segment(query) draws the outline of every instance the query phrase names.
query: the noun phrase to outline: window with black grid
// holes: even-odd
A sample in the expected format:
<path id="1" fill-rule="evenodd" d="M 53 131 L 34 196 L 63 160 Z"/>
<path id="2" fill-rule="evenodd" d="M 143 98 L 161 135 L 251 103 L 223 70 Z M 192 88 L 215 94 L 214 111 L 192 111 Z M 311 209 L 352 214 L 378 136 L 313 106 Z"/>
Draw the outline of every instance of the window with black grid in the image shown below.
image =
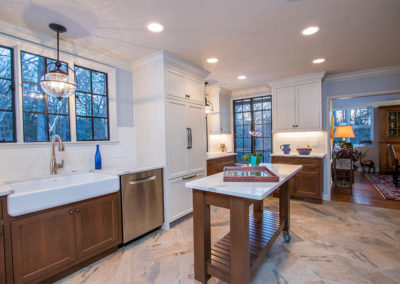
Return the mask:
<path id="1" fill-rule="evenodd" d="M 40 87 L 40 81 L 42 77 L 54 67 L 56 60 L 27 52 L 21 51 L 20 55 L 21 59 L 21 72 L 23 99 L 23 129 L 25 142 L 41 142 L 50 141 L 56 133 L 65 141 L 70 141 L 69 98 L 60 99 L 46 95 Z M 68 65 L 62 61 L 61 71 L 68 72 Z"/>
<path id="2" fill-rule="evenodd" d="M 242 99 L 233 101 L 234 129 L 234 141 L 235 151 L 237 154 L 237 162 L 242 162 L 242 156 L 245 154 L 259 152 L 264 154 L 262 162 L 271 162 L 272 142 L 272 111 L 271 96 L 263 96 L 254 98 Z M 250 131 L 260 132 L 262 136 L 254 137 L 249 134 Z"/>
<path id="3" fill-rule="evenodd" d="M 76 108 L 76 125 L 77 141 L 94 141 L 109 140 L 109 117 L 107 79 L 107 74 L 102 72 L 78 66 L 75 66 L 75 71 L 77 84 L 75 100 Z"/>
<path id="4" fill-rule="evenodd" d="M 13 53 L 13 49 L 1 46 L 0 47 L 0 143 L 7 142 L 16 142 L 15 123 L 15 113 L 14 111 L 15 107 L 14 86 Z"/>

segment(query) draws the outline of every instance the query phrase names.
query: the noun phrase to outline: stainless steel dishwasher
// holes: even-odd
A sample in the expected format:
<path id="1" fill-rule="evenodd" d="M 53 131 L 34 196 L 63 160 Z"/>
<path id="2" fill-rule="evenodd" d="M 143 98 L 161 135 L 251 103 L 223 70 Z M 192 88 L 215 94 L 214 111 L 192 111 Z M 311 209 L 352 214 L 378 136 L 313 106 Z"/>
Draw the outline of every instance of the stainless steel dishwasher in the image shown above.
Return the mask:
<path id="1" fill-rule="evenodd" d="M 121 176 L 122 200 L 123 239 L 123 243 L 126 243 L 148 232 L 161 226 L 164 220 L 163 211 L 163 190 L 162 169 L 157 169 L 131 174 Z"/>

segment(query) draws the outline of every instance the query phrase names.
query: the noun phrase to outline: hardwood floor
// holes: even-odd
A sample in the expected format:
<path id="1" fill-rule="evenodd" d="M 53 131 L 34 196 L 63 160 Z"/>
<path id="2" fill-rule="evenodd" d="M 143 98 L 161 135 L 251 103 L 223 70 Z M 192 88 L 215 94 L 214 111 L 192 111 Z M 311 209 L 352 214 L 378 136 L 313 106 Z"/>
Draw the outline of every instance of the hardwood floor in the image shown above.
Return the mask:
<path id="1" fill-rule="evenodd" d="M 383 198 L 381 194 L 369 181 L 365 176 L 360 173 L 355 173 L 355 181 L 353 187 L 353 195 L 351 195 L 349 189 L 346 187 L 338 187 L 335 194 L 333 190 L 333 184 L 331 190 L 331 200 L 372 206 L 377 207 L 396 209 L 400 209 L 400 201 L 387 200 Z"/>

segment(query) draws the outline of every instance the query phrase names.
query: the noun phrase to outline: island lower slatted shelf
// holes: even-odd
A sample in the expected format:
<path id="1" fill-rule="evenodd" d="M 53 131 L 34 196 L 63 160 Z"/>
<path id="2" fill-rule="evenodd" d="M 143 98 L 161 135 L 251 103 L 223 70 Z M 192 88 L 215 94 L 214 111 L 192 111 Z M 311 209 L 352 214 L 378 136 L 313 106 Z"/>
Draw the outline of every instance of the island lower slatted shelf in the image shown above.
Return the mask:
<path id="1" fill-rule="evenodd" d="M 249 214 L 249 238 L 250 260 L 251 272 L 254 272 L 262 262 L 270 247 L 281 232 L 284 226 L 284 219 L 281 223 L 278 213 L 262 210 L 264 211 Z M 207 273 L 220 279 L 227 282 L 230 282 L 231 268 L 231 235 L 228 233 L 214 245 L 211 248 L 211 256 L 207 263 Z"/>

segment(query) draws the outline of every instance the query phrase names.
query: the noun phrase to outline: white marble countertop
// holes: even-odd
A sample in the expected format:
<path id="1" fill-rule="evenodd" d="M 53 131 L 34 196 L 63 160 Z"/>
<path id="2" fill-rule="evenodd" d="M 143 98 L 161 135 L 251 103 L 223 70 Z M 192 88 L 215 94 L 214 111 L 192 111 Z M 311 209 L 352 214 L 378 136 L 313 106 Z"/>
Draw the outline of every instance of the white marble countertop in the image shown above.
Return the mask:
<path id="1" fill-rule="evenodd" d="M 209 152 L 206 154 L 207 160 L 219 158 L 226 157 L 230 156 L 237 155 L 236 153 L 232 152 Z"/>
<path id="2" fill-rule="evenodd" d="M 271 156 L 280 157 L 294 157 L 311 158 L 323 158 L 328 154 L 320 153 L 314 153 L 312 152 L 308 155 L 302 155 L 298 154 L 295 150 L 294 152 L 292 151 L 293 152 L 289 154 L 277 153 L 271 154 Z"/>
<path id="3" fill-rule="evenodd" d="M 212 192 L 222 194 L 241 197 L 258 200 L 262 200 L 263 199 L 292 177 L 304 167 L 300 165 L 274 164 L 260 164 L 260 166 L 265 166 L 280 178 L 279 182 L 223 182 L 223 172 L 193 181 L 188 182 L 184 185 L 188 188 Z"/>
<path id="4" fill-rule="evenodd" d="M 96 172 L 105 173 L 103 174 L 119 175 L 117 176 L 123 175 L 141 172 L 151 170 L 162 168 L 165 166 L 161 165 L 120 165 L 122 166 L 106 167 L 100 170 L 96 170 Z"/>
<path id="5" fill-rule="evenodd" d="M 14 193 L 14 191 L 8 184 L 0 183 L 0 197 L 2 196 L 6 196 Z"/>

